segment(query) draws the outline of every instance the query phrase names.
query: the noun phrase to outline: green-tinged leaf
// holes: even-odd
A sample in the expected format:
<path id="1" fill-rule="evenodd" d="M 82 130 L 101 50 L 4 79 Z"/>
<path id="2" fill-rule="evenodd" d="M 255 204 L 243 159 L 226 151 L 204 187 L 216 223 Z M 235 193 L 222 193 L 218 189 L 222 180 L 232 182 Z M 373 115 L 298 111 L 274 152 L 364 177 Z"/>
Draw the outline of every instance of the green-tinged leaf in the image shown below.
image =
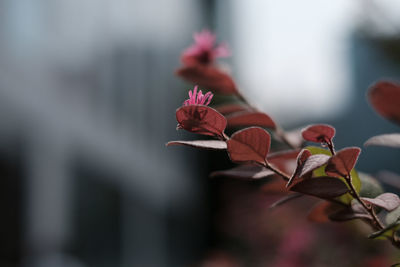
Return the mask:
<path id="1" fill-rule="evenodd" d="M 329 150 L 314 146 L 307 146 L 305 149 L 309 150 L 313 156 L 314 155 L 321 154 L 330 156 L 332 155 L 330 151 Z M 326 165 L 325 165 L 323 166 L 322 166 L 313 171 L 313 175 L 316 177 L 322 176 L 326 176 L 325 169 Z"/>
<path id="2" fill-rule="evenodd" d="M 329 176 L 338 177 L 345 177 L 349 175 L 351 171 L 354 167 L 356 163 L 361 150 L 360 148 L 356 147 L 348 147 L 339 151 L 334 155 L 330 158 L 325 169 L 325 171 Z"/>
<path id="3" fill-rule="evenodd" d="M 356 170 L 354 168 L 351 172 L 351 176 L 353 185 L 356 191 L 357 192 L 359 193 L 361 189 L 361 181 Z M 354 199 L 352 195 L 349 193 L 346 194 L 338 198 L 338 200 L 345 204 L 350 204 L 353 199 Z M 343 181 L 345 181 L 345 179 L 341 177 L 340 179 Z"/>
<path id="4" fill-rule="evenodd" d="M 307 146 L 305 149 L 309 150 L 313 155 L 322 154 L 330 156 L 332 155 L 330 151 L 326 149 L 320 147 L 312 146 Z M 352 178 L 352 182 L 354 187 L 357 192 L 360 192 L 361 188 L 361 181 L 359 176 L 356 170 L 352 169 L 350 173 Z M 352 197 L 350 193 L 347 193 L 342 196 L 341 196 L 336 199 L 347 205 L 349 205 L 354 198 Z M 320 177 L 327 176 L 325 169 L 326 165 L 324 165 L 320 167 L 313 171 L 313 176 L 316 177 Z M 345 180 L 342 176 L 341 178 L 336 178 L 345 182 Z"/>
<path id="5" fill-rule="evenodd" d="M 352 182 L 355 189 L 357 193 L 359 193 L 361 189 L 362 185 L 361 180 L 359 176 L 357 171 L 354 168 L 350 173 L 352 178 Z"/>
<path id="6" fill-rule="evenodd" d="M 385 219 L 386 223 L 386 224 L 390 225 L 399 221 L 400 217 L 400 206 L 398 207 L 392 211 L 388 213 L 387 214 Z"/>
<path id="7" fill-rule="evenodd" d="M 319 154 L 323 154 L 331 156 L 332 155 L 330 151 L 326 149 L 320 147 L 314 146 L 308 146 L 304 148 L 308 150 L 314 155 Z"/>
<path id="8" fill-rule="evenodd" d="M 359 177 L 361 181 L 361 189 L 359 193 L 361 197 L 365 197 L 374 198 L 379 195 L 385 192 L 384 191 L 382 187 L 382 186 L 379 181 L 370 175 L 362 172 L 359 172 Z"/>
<path id="9" fill-rule="evenodd" d="M 383 229 L 373 233 L 368 236 L 368 238 L 373 239 L 388 239 L 392 238 L 395 232 L 400 228 L 400 224 L 398 221 L 387 226 Z"/>

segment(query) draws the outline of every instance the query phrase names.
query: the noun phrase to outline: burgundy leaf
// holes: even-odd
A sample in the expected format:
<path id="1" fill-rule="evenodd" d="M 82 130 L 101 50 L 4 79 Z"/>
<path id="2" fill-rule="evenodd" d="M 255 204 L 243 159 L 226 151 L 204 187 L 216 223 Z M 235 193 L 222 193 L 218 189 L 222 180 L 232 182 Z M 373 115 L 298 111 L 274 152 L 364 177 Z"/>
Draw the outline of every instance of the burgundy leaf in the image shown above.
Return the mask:
<path id="1" fill-rule="evenodd" d="M 233 114 L 231 113 L 241 112 L 245 111 L 250 110 L 250 107 L 238 104 L 224 104 L 226 105 L 221 105 L 214 108 L 219 112 L 224 115 Z"/>
<path id="2" fill-rule="evenodd" d="M 253 165 L 240 165 L 240 166 L 227 170 L 216 171 L 211 173 L 210 176 L 211 178 L 218 177 L 225 177 L 245 180 L 249 180 L 265 178 L 269 176 L 271 176 L 275 174 L 274 172 L 261 166 Z"/>
<path id="3" fill-rule="evenodd" d="M 400 125 L 400 88 L 399 84 L 391 82 L 385 81 L 380 81 L 370 87 L 368 94 L 368 98 L 375 111 L 379 114 L 385 118 L 390 120 Z"/>
<path id="4" fill-rule="evenodd" d="M 371 146 L 369 145 L 378 146 L 386 146 L 391 147 L 400 148 L 400 133 L 394 133 L 392 134 L 385 134 L 372 137 L 365 142 L 364 145 L 365 146 Z"/>
<path id="5" fill-rule="evenodd" d="M 303 196 L 305 196 L 299 193 L 292 193 L 294 194 L 289 194 L 281 198 L 272 204 L 271 204 L 269 208 L 272 209 L 276 207 L 286 203 L 290 201 L 298 198 Z"/>
<path id="6" fill-rule="evenodd" d="M 293 174 L 289 180 L 286 186 L 289 187 L 292 183 L 296 177 L 298 177 L 302 169 L 304 164 L 308 158 L 312 155 L 310 151 L 306 149 L 303 149 L 299 154 L 297 158 L 297 166 Z"/>
<path id="7" fill-rule="evenodd" d="M 317 177 L 319 178 L 309 179 L 303 180 L 292 186 L 289 190 L 293 191 L 322 198 L 332 198 L 340 196 L 348 192 L 349 190 L 345 183 L 339 179 L 332 177 Z"/>
<path id="8" fill-rule="evenodd" d="M 266 114 L 261 112 L 247 111 L 242 111 L 244 112 L 239 112 L 231 114 L 232 115 L 227 116 L 228 126 L 229 127 L 233 127 L 254 126 L 265 127 L 275 129 L 276 125 L 274 121 Z"/>
<path id="9" fill-rule="evenodd" d="M 317 124 L 315 125 L 311 125 L 307 127 L 302 130 L 302 135 L 305 140 L 308 141 L 320 143 L 330 143 L 335 134 L 335 128 L 329 125 L 323 124 Z"/>
<path id="10" fill-rule="evenodd" d="M 206 135 L 223 137 L 223 133 L 226 127 L 227 122 L 224 116 L 212 108 L 207 106 L 197 105 L 188 105 L 177 109 L 176 114 L 176 118 L 178 122 L 178 128 L 182 128 L 188 131 L 200 134 Z"/>
<path id="11" fill-rule="evenodd" d="M 364 201 L 373 205 L 376 206 L 386 209 L 387 211 L 391 211 L 395 209 L 399 206 L 400 206 L 400 200 L 398 195 L 391 193 L 384 193 L 374 198 L 362 198 Z"/>
<path id="12" fill-rule="evenodd" d="M 208 149 L 223 150 L 227 149 L 227 146 L 225 141 L 215 140 L 196 140 L 192 141 L 171 141 L 166 144 L 166 146 L 177 145 L 182 145 L 189 146 L 197 148 Z"/>
<path id="13" fill-rule="evenodd" d="M 215 93 L 224 94 L 237 94 L 237 90 L 235 84 L 229 75 L 220 70 L 214 66 L 210 65 L 195 64 L 195 65 L 186 66 L 181 68 L 176 71 L 177 75 L 188 81 L 198 85 L 211 91 Z"/>
<path id="14" fill-rule="evenodd" d="M 301 177 L 309 173 L 322 166 L 326 164 L 330 158 L 330 156 L 323 154 L 315 154 L 317 155 L 312 155 L 308 158 L 304 164 L 300 174 L 298 175 Z"/>
<path id="15" fill-rule="evenodd" d="M 372 219 L 371 215 L 367 213 L 360 213 L 354 212 L 350 207 L 346 207 L 348 208 L 345 208 L 329 215 L 329 219 L 333 221 L 346 221 L 356 219 Z"/>
<path id="16" fill-rule="evenodd" d="M 268 153 L 270 145 L 270 136 L 268 132 L 261 128 L 257 127 L 251 127 L 239 131 L 234 133 L 231 138 L 227 142 L 227 146 L 228 152 L 230 157 L 233 162 L 256 162 L 262 164 L 266 164 L 266 157 Z"/>
<path id="17" fill-rule="evenodd" d="M 361 150 L 357 147 L 351 147 L 343 149 L 330 158 L 327 165 L 325 169 L 326 174 L 331 176 L 340 177 L 344 177 L 350 175 L 351 170 L 353 169 L 356 163 Z"/>

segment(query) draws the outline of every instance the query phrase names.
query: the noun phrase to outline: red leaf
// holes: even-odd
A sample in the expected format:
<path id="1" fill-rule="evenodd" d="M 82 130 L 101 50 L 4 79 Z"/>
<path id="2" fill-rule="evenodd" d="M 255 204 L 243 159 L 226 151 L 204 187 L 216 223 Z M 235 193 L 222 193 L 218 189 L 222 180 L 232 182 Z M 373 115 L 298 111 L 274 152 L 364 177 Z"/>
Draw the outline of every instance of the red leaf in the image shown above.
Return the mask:
<path id="1" fill-rule="evenodd" d="M 299 154 L 297 158 L 297 166 L 293 174 L 289 180 L 286 186 L 289 187 L 292 183 L 296 177 L 298 177 L 307 159 L 312 155 L 310 151 L 306 149 L 303 149 Z"/>
<path id="2" fill-rule="evenodd" d="M 374 239 L 379 237 L 386 238 L 393 237 L 395 233 L 399 228 L 399 222 L 396 221 L 387 225 L 382 229 L 373 233 L 368 236 L 369 239 Z M 393 264 L 395 265 L 391 265 L 390 267 L 398 266 L 400 264 Z"/>
<path id="3" fill-rule="evenodd" d="M 253 165 L 241 165 L 239 166 L 228 170 L 216 171 L 210 174 L 211 179 L 212 178 L 217 177 L 226 177 L 245 180 L 249 180 L 265 178 L 267 177 L 275 174 L 274 172 L 261 166 Z"/>
<path id="4" fill-rule="evenodd" d="M 225 104 L 227 105 L 222 105 L 214 108 L 223 115 L 226 115 L 238 112 L 242 112 L 250 109 L 250 107 L 242 105 L 236 104 Z"/>
<path id="5" fill-rule="evenodd" d="M 191 105 L 187 106 L 184 106 L 176 110 L 176 118 L 178 122 L 178 126 L 188 131 L 200 134 L 206 135 L 223 137 L 223 133 L 226 127 L 227 122 L 224 116 L 212 108 L 207 106 L 197 105 Z"/>
<path id="6" fill-rule="evenodd" d="M 385 118 L 390 120 L 400 125 L 400 86 L 399 84 L 386 81 L 380 81 L 370 87 L 368 94 L 368 98 L 375 111 L 379 114 Z"/>
<path id="7" fill-rule="evenodd" d="M 180 145 L 191 146 L 191 147 L 207 149 L 223 150 L 227 149 L 227 146 L 225 141 L 215 140 L 196 140 L 192 141 L 172 141 L 167 143 L 166 146 L 176 145 Z"/>
<path id="8" fill-rule="evenodd" d="M 229 116 L 227 116 L 228 123 L 228 127 L 233 127 L 254 126 L 265 127 L 274 129 L 276 128 L 276 124 L 275 123 L 267 114 L 259 112 L 249 111 L 242 111 L 244 112 L 239 112 L 232 114 Z"/>
<path id="9" fill-rule="evenodd" d="M 235 85 L 233 81 L 229 75 L 225 73 L 213 66 L 197 64 L 183 67 L 177 70 L 177 75 L 188 81 L 198 85 L 211 91 L 215 93 L 224 94 L 237 94 L 237 90 Z"/>
<path id="10" fill-rule="evenodd" d="M 344 177 L 350 175 L 351 170 L 353 169 L 356 163 L 361 150 L 360 148 L 356 147 L 351 147 L 343 149 L 330 158 L 327 165 L 325 169 L 326 174 L 331 176 L 338 177 Z"/>
<path id="11" fill-rule="evenodd" d="M 228 151 L 230 157 L 233 162 L 256 162 L 262 164 L 266 164 L 266 157 L 268 153 L 270 145 L 270 136 L 268 132 L 261 128 L 257 127 L 251 127 L 239 131 L 233 134 L 231 138 L 227 141 L 227 145 Z"/>
<path id="12" fill-rule="evenodd" d="M 365 146 L 375 145 L 376 146 L 386 146 L 391 147 L 400 148 L 400 134 L 398 133 L 394 133 L 392 134 L 385 134 L 372 137 L 365 142 L 364 145 Z"/>
<path id="13" fill-rule="evenodd" d="M 335 134 L 335 130 L 332 126 L 323 124 L 318 124 L 316 125 L 311 125 L 302 130 L 302 135 L 305 140 L 320 143 L 330 143 Z"/>
<path id="14" fill-rule="evenodd" d="M 400 206 L 400 200 L 398 195 L 391 193 L 384 193 L 374 198 L 367 198 L 363 197 L 362 199 L 366 202 L 371 204 L 385 209 L 389 211 L 391 211 L 395 209 L 399 206 Z"/>
<path id="15" fill-rule="evenodd" d="M 331 198 L 340 196 L 348 192 L 349 190 L 345 183 L 339 179 L 332 177 L 317 177 L 319 178 L 309 179 L 303 180 L 292 186 L 289 190 L 293 191 L 322 198 Z"/>

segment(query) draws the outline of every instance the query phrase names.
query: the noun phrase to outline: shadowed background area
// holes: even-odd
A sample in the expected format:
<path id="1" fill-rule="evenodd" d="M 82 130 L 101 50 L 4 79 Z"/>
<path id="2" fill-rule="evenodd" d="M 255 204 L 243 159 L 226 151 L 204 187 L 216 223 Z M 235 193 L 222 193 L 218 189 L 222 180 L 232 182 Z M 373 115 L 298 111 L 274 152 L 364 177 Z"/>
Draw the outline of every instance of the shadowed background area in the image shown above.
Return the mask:
<path id="1" fill-rule="evenodd" d="M 309 0 L 298 2 L 253 0 L 249 1 L 139 0 L 59 0 L 1 0 L 0 5 L 0 185 L 1 206 L 0 237 L 0 266 L 53 267 L 184 266 L 334 266 L 342 258 L 347 260 L 340 266 L 384 266 L 392 252 L 386 245 L 367 241 L 362 234 L 356 232 L 350 242 L 348 236 L 359 224 L 330 224 L 313 228 L 306 220 L 304 205 L 308 207 L 312 201 L 270 213 L 265 211 L 274 197 L 256 190 L 260 184 L 221 180 L 213 182 L 207 178 L 209 171 L 231 167 L 225 153 L 197 151 L 180 147 L 164 148 L 168 140 L 193 139 L 193 135 L 176 130 L 175 111 L 187 97 L 186 92 L 193 87 L 174 76 L 182 50 L 191 44 L 193 32 L 208 28 L 216 32 L 219 41 L 226 41 L 232 49 L 232 57 L 224 61 L 232 72 L 242 92 L 252 101 L 288 129 L 318 122 L 330 123 L 337 128 L 336 144 L 338 148 L 353 145 L 360 146 L 372 135 L 400 131 L 400 128 L 375 114 L 365 99 L 366 89 L 376 80 L 382 78 L 400 79 L 400 4 L 396 1 L 325 1 Z M 400 173 L 399 150 L 375 147 L 363 150 L 358 167 L 362 170 L 374 174 L 384 170 Z M 359 248 L 357 254 L 347 255 L 351 247 Z"/>

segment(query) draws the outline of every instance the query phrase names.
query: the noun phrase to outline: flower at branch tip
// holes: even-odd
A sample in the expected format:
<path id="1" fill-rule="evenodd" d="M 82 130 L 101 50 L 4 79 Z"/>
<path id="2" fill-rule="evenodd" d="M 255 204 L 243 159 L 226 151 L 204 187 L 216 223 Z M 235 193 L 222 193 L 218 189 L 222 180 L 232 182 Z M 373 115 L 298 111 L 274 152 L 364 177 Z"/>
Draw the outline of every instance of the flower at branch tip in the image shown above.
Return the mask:
<path id="1" fill-rule="evenodd" d="M 184 51 L 182 55 L 182 60 L 184 64 L 212 64 L 216 58 L 225 57 L 230 56 L 230 52 L 226 44 L 221 44 L 216 47 L 216 36 L 208 30 L 206 29 L 198 33 L 194 33 L 193 37 L 195 42 L 195 43 Z"/>
<path id="2" fill-rule="evenodd" d="M 183 106 L 194 105 L 208 105 L 211 101 L 213 97 L 213 95 L 211 92 L 207 92 L 207 93 L 203 95 L 202 91 L 200 89 L 197 93 L 198 86 L 196 85 L 193 90 L 189 90 L 189 99 L 185 100 L 183 104 Z"/>

